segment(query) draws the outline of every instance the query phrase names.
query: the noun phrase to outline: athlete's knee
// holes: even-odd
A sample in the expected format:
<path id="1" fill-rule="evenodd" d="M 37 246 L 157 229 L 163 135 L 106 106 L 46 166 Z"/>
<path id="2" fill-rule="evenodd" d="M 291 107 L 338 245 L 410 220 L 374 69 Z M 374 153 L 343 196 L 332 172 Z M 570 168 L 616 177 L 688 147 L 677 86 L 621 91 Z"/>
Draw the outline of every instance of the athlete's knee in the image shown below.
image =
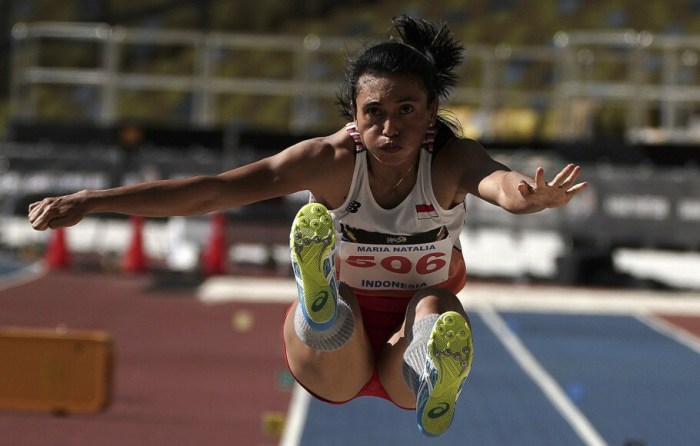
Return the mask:
<path id="1" fill-rule="evenodd" d="M 412 308 L 416 315 L 420 315 L 436 313 L 440 314 L 449 311 L 454 311 L 463 312 L 463 306 L 455 294 L 447 290 L 439 288 L 427 288 L 416 292 L 409 303 L 409 309 Z"/>
<path id="2" fill-rule="evenodd" d="M 363 361 L 358 358 L 338 358 L 329 362 L 327 354 L 304 349 L 300 351 L 287 351 L 287 361 L 291 372 L 295 378 L 301 385 L 314 394 L 324 399 L 335 402 L 342 402 L 350 400 L 357 395 L 369 379 L 373 369 L 371 364 L 362 365 Z"/>

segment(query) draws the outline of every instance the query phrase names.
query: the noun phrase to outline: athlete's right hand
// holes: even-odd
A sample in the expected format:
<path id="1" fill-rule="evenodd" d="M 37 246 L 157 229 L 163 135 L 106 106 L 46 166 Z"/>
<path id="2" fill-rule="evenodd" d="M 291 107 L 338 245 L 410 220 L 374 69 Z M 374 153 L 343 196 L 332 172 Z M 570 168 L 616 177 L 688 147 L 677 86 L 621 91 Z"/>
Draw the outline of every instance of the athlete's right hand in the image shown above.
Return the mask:
<path id="1" fill-rule="evenodd" d="M 28 214 L 29 221 L 34 229 L 42 231 L 48 229 L 55 229 L 61 227 L 67 227 L 75 225 L 83 219 L 86 213 L 83 203 L 82 194 L 79 192 L 74 194 L 55 197 L 49 197 L 29 205 Z"/>

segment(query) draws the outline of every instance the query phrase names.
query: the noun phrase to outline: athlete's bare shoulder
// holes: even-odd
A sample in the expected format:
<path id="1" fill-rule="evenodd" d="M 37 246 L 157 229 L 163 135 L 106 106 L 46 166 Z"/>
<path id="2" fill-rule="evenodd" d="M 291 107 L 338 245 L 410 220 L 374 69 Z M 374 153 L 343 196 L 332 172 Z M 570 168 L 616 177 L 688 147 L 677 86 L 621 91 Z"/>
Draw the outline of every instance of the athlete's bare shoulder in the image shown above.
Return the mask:
<path id="1" fill-rule="evenodd" d="M 439 202 L 444 206 L 451 207 L 462 202 L 467 194 L 471 192 L 470 186 L 477 178 L 482 166 L 490 159 L 484 148 L 478 141 L 468 138 L 452 138 L 435 155 L 432 168 L 433 174 L 433 187 Z"/>
<path id="2" fill-rule="evenodd" d="M 341 162 L 344 160 L 354 158 L 354 154 L 355 148 L 353 139 L 344 128 L 329 135 L 317 137 L 306 140 L 301 143 L 310 156 L 314 157 L 319 156 L 323 158 L 328 158 L 332 161 Z"/>
<path id="3" fill-rule="evenodd" d="M 443 160 L 447 162 L 450 160 L 465 160 L 483 150 L 483 146 L 477 141 L 471 138 L 459 137 L 454 137 L 449 140 L 438 152 L 437 160 Z"/>
<path id="4" fill-rule="evenodd" d="M 299 169 L 296 174 L 304 176 L 307 187 L 317 200 L 333 208 L 340 206 L 343 202 L 351 184 L 355 161 L 355 146 L 352 138 L 343 127 L 333 134 L 307 139 L 291 147 L 285 151 L 290 159 L 295 159 L 294 165 Z"/>

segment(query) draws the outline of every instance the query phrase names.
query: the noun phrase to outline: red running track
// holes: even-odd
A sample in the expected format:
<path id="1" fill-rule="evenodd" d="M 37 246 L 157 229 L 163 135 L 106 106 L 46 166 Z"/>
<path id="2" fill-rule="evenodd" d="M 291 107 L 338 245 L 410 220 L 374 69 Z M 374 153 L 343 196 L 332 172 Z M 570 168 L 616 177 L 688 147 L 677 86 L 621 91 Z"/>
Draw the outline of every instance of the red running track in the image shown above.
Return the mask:
<path id="1" fill-rule="evenodd" d="M 59 416 L 38 412 L 0 411 L 0 444 L 17 446 L 58 445 L 147 445 L 151 446 L 196 445 L 277 445 L 280 439 L 265 426 L 264 420 L 271 414 L 282 414 L 287 411 L 291 394 L 282 352 L 281 327 L 286 304 L 229 303 L 212 305 L 204 304 L 194 298 L 194 290 L 154 290 L 150 276 L 135 277 L 75 272 L 48 273 L 35 281 L 0 291 L 0 325 L 51 328 L 64 323 L 68 328 L 106 331 L 113 337 L 116 353 L 113 401 L 106 411 L 94 414 Z M 253 321 L 252 325 L 231 323 L 236 320 Z"/>

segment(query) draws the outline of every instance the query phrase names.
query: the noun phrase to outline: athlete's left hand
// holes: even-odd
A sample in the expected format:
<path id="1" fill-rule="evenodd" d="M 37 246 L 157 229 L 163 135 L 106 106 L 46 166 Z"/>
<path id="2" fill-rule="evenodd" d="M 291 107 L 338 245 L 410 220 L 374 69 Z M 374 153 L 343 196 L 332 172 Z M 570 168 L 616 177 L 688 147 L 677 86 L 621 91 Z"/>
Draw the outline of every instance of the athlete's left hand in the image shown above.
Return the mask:
<path id="1" fill-rule="evenodd" d="M 544 178 L 544 169 L 539 166 L 536 170 L 534 178 L 534 184 L 530 184 L 524 180 L 520 181 L 517 187 L 523 198 L 531 205 L 546 208 L 553 208 L 565 205 L 577 194 L 584 190 L 589 185 L 585 182 L 575 183 L 581 171 L 580 166 L 570 164 L 565 167 L 556 175 L 552 181 L 546 182 Z"/>

